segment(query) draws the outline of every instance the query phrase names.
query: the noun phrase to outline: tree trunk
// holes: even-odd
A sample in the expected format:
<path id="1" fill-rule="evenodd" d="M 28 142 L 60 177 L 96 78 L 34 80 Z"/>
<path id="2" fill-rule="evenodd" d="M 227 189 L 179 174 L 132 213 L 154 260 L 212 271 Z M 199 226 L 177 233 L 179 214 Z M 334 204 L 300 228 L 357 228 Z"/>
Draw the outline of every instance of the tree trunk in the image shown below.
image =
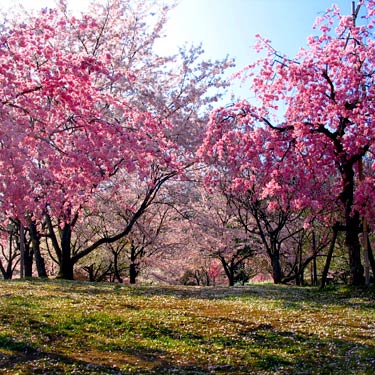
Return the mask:
<path id="1" fill-rule="evenodd" d="M 138 273 L 137 271 L 137 267 L 135 263 L 131 262 L 129 268 L 129 274 L 130 284 L 136 284 L 136 278 Z"/>
<path id="2" fill-rule="evenodd" d="M 88 266 L 83 268 L 88 274 L 89 278 L 90 283 L 95 281 L 94 270 L 94 265 L 92 264 Z"/>
<path id="3" fill-rule="evenodd" d="M 338 229 L 337 225 L 336 227 L 335 225 L 333 228 L 333 235 L 329 251 L 328 252 L 324 269 L 322 274 L 322 278 L 321 282 L 320 289 L 323 289 L 325 286 L 327 281 L 327 277 L 331 261 L 335 245 L 337 237 Z"/>
<path id="4" fill-rule="evenodd" d="M 4 280 L 11 280 L 13 276 L 13 272 L 9 272 L 9 270 L 8 270 L 4 272 L 3 275 Z"/>
<path id="5" fill-rule="evenodd" d="M 136 284 L 136 278 L 138 274 L 138 268 L 136 262 L 137 256 L 136 251 L 137 251 L 136 247 L 133 242 L 134 241 L 131 241 L 130 256 L 129 275 L 129 280 L 130 284 Z"/>
<path id="6" fill-rule="evenodd" d="M 312 278 L 311 282 L 313 286 L 317 286 L 318 285 L 317 268 L 317 262 L 316 257 L 314 257 L 312 265 Z"/>
<path id="7" fill-rule="evenodd" d="M 71 257 L 71 225 L 66 223 L 62 229 L 61 240 L 61 256 L 59 266 L 59 271 L 57 277 L 61 279 L 73 280 L 73 273 L 74 263 Z"/>
<path id="8" fill-rule="evenodd" d="M 364 268 L 361 262 L 361 255 L 360 250 L 361 248 L 359 238 L 358 236 L 359 232 L 360 221 L 358 213 L 356 213 L 346 218 L 346 231 L 345 242 L 348 249 L 349 255 L 349 259 L 351 279 L 351 284 L 356 286 L 365 284 Z"/>
<path id="9" fill-rule="evenodd" d="M 273 279 L 275 284 L 279 284 L 282 283 L 283 275 L 282 269 L 281 268 L 279 252 L 274 252 L 273 254 L 269 254 L 271 260 L 272 274 Z"/>
<path id="10" fill-rule="evenodd" d="M 32 276 L 33 256 L 33 254 L 28 244 L 25 244 L 24 251 L 23 262 L 24 260 L 24 277 L 27 278 L 31 278 Z"/>
<path id="11" fill-rule="evenodd" d="M 234 274 L 234 273 L 231 269 L 228 274 L 227 272 L 228 283 L 228 287 L 229 286 L 231 287 L 235 285 Z"/>
<path id="12" fill-rule="evenodd" d="M 0 246 L 2 250 L 2 254 L 4 258 L 5 265 L 3 265 L 1 258 L 0 261 L 0 269 L 3 276 L 4 280 L 11 280 L 13 277 L 14 270 L 16 266 L 19 263 L 20 259 L 20 257 L 17 261 L 18 256 L 16 250 L 19 250 L 13 248 L 14 235 L 12 231 L 9 235 L 8 251 L 8 255 L 6 256 L 1 245 Z"/>
<path id="13" fill-rule="evenodd" d="M 223 256 L 218 256 L 218 258 L 222 264 L 223 268 L 228 280 L 228 286 L 234 286 L 235 282 L 234 277 L 234 269 L 233 264 L 229 265 Z"/>
<path id="14" fill-rule="evenodd" d="M 12 267 L 10 267 L 8 266 L 12 263 L 9 261 L 7 263 L 7 269 L 5 269 L 2 263 L 1 258 L 0 261 L 0 270 L 5 281 L 6 280 L 11 280 L 13 272 L 12 271 Z"/>
<path id="15" fill-rule="evenodd" d="M 295 280 L 296 284 L 296 286 L 302 286 L 302 276 L 301 271 L 298 265 L 297 265 L 295 270 L 296 276 Z"/>
<path id="16" fill-rule="evenodd" d="M 375 261 L 372 249 L 370 240 L 368 238 L 368 254 L 369 260 L 371 267 L 371 268 L 373 274 L 374 279 L 375 277 Z"/>
<path id="17" fill-rule="evenodd" d="M 345 243 L 348 250 L 350 268 L 351 280 L 352 285 L 365 285 L 364 268 L 361 262 L 361 247 L 359 239 L 360 227 L 360 218 L 358 212 L 353 212 L 354 192 L 354 174 L 353 161 L 350 162 L 343 159 L 341 174 L 343 183 L 343 190 L 340 197 L 345 209 Z"/>
<path id="18" fill-rule="evenodd" d="M 25 231 L 24 227 L 22 223 L 21 222 L 19 226 L 20 236 L 20 244 L 19 244 L 21 255 L 21 268 L 24 272 L 21 272 L 21 277 L 30 278 L 32 277 L 33 255 L 33 253 L 30 249 L 29 243 L 26 242 Z"/>
<path id="19" fill-rule="evenodd" d="M 123 283 L 123 280 L 120 274 L 119 267 L 119 253 L 116 251 L 112 251 L 112 253 L 114 257 L 114 277 L 119 283 Z"/>
<path id="20" fill-rule="evenodd" d="M 312 237 L 312 254 L 314 255 L 312 267 L 312 284 L 313 286 L 317 286 L 318 285 L 317 266 L 317 261 L 316 257 L 317 253 L 316 248 L 316 238 L 315 233 L 313 230 Z"/>
<path id="21" fill-rule="evenodd" d="M 29 220 L 29 229 L 32 245 L 32 249 L 35 259 L 38 275 L 41 278 L 48 278 L 47 274 L 44 260 L 40 252 L 40 235 L 37 230 L 35 222 L 33 222 L 30 218 Z"/>
<path id="22" fill-rule="evenodd" d="M 19 222 L 18 224 L 19 238 L 19 243 L 17 240 L 17 244 L 20 251 L 20 278 L 24 278 L 25 274 L 24 268 L 25 266 L 25 239 L 23 226 L 22 222 Z"/>
<path id="23" fill-rule="evenodd" d="M 299 286 L 303 286 L 304 284 L 304 270 L 305 268 L 303 264 L 302 253 L 302 246 L 299 246 L 298 253 L 299 258 L 298 259 L 298 264 L 295 271 L 297 275 L 296 280 L 296 285 Z"/>

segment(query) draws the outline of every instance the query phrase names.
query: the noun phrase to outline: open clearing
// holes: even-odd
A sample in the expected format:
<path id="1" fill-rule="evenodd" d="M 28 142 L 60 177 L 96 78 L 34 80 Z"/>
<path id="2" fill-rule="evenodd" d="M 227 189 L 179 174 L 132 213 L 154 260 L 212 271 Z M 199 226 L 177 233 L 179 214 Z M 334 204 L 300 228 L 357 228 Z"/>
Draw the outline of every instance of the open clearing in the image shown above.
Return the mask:
<path id="1" fill-rule="evenodd" d="M 237 288 L 159 287 L 133 287 L 107 284 L 59 281 L 30 281 L 0 282 L 0 374 L 239 374 L 375 374 L 375 289 L 330 288 L 322 292 L 315 289 L 279 286 L 268 284 Z"/>

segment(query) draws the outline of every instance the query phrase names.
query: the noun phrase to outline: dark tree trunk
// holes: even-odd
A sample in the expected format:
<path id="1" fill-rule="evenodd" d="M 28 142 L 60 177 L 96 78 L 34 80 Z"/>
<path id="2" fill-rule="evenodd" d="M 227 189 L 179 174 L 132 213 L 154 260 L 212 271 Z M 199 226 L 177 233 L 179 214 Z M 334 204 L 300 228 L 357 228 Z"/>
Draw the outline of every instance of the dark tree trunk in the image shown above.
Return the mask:
<path id="1" fill-rule="evenodd" d="M 94 265 L 92 264 L 86 267 L 84 267 L 84 270 L 88 273 L 89 279 L 90 283 L 91 282 L 97 281 L 95 280 L 94 269 Z"/>
<path id="2" fill-rule="evenodd" d="M 228 277 L 228 283 L 230 287 L 234 286 L 235 284 L 234 270 L 231 268 L 230 267 L 229 274 L 227 275 Z"/>
<path id="3" fill-rule="evenodd" d="M 346 225 L 345 242 L 348 249 L 349 255 L 349 259 L 351 279 L 351 284 L 356 286 L 365 284 L 364 268 L 361 262 L 361 255 L 360 250 L 361 248 L 359 238 L 358 238 L 360 222 L 359 216 L 356 212 L 355 214 L 346 218 Z"/>
<path id="4" fill-rule="evenodd" d="M 8 270 L 4 272 L 3 271 L 3 276 L 4 280 L 11 280 L 13 276 L 13 272 L 11 271 L 10 273 L 9 270 Z"/>
<path id="5" fill-rule="evenodd" d="M 123 283 L 123 280 L 120 273 L 119 266 L 119 253 L 116 251 L 112 251 L 114 258 L 114 276 L 116 280 L 120 283 Z"/>
<path id="6" fill-rule="evenodd" d="M 352 285 L 365 285 L 364 268 L 361 263 L 361 248 L 358 236 L 360 231 L 360 220 L 358 212 L 353 212 L 355 184 L 355 178 L 354 165 L 361 162 L 361 160 L 368 150 L 369 145 L 364 146 L 361 151 L 355 155 L 350 156 L 345 149 L 342 140 L 344 138 L 346 129 L 352 124 L 350 119 L 342 116 L 337 130 L 333 132 L 322 126 L 317 130 L 328 137 L 333 144 L 337 158 L 337 162 L 341 176 L 342 182 L 342 191 L 339 197 L 343 205 L 345 216 L 345 243 L 348 250 L 350 266 L 351 282 Z"/>
<path id="7" fill-rule="evenodd" d="M 5 264 L 4 266 L 1 257 L 0 260 L 0 269 L 3 276 L 4 280 L 11 280 L 13 276 L 14 270 L 16 266 L 19 263 L 20 259 L 16 260 L 19 256 L 13 247 L 14 241 L 14 235 L 12 231 L 9 235 L 8 254 L 6 255 L 4 251 L 4 249 L 0 244 L 1 251 L 4 258 L 3 259 Z"/>
<path id="8" fill-rule="evenodd" d="M 136 254 L 137 249 L 133 242 L 131 244 L 130 252 L 130 256 L 129 275 L 129 280 L 130 284 L 136 284 L 136 279 L 139 272 L 138 266 L 136 261 L 137 259 L 137 252 Z"/>
<path id="9" fill-rule="evenodd" d="M 302 276 L 300 272 L 299 266 L 297 266 L 295 270 L 296 276 L 295 281 L 297 286 L 302 286 L 303 284 L 302 280 Z"/>
<path id="10" fill-rule="evenodd" d="M 33 254 L 28 244 L 25 244 L 24 254 L 23 258 L 24 264 L 24 277 L 27 278 L 31 278 L 32 276 L 33 258 Z"/>
<path id="11" fill-rule="evenodd" d="M 233 264 L 228 264 L 224 257 L 220 256 L 218 256 L 219 259 L 222 264 L 226 275 L 228 280 L 228 286 L 234 286 L 235 282 L 234 272 L 234 268 Z"/>
<path id="12" fill-rule="evenodd" d="M 281 268 L 279 252 L 273 252 L 275 253 L 269 254 L 271 260 L 272 274 L 273 279 L 275 284 L 279 284 L 282 283 L 283 275 L 282 269 Z"/>
<path id="13" fill-rule="evenodd" d="M 313 286 L 317 286 L 318 285 L 317 268 L 317 264 L 316 257 L 314 257 L 312 265 L 312 273 L 311 282 Z"/>
<path id="14" fill-rule="evenodd" d="M 13 275 L 13 272 L 11 260 L 7 262 L 7 266 L 6 270 L 2 263 L 0 258 L 0 270 L 3 276 L 4 280 L 11 280 Z"/>
<path id="15" fill-rule="evenodd" d="M 21 223 L 19 227 L 20 233 L 20 251 L 23 251 L 23 267 L 24 275 L 22 275 L 26 278 L 31 278 L 32 276 L 33 257 L 33 253 L 28 242 L 26 242 L 26 238 L 24 226 Z"/>
<path id="16" fill-rule="evenodd" d="M 35 223 L 30 218 L 29 223 L 29 229 L 31 240 L 32 245 L 32 249 L 35 259 L 36 266 L 37 268 L 38 276 L 42 278 L 48 278 L 47 274 L 44 260 L 40 252 L 40 235 L 37 230 Z"/>
<path id="17" fill-rule="evenodd" d="M 21 278 L 28 277 L 32 277 L 32 264 L 33 260 L 32 253 L 30 253 L 30 249 L 26 241 L 25 234 L 24 226 L 23 226 L 22 222 L 18 222 L 18 226 L 19 238 L 17 242 L 17 245 L 19 249 L 20 253 L 20 276 Z"/>
<path id="18" fill-rule="evenodd" d="M 228 272 L 230 273 L 226 274 L 228 281 L 228 286 L 232 287 L 233 286 L 235 285 L 235 280 L 233 272 Z"/>
<path id="19" fill-rule="evenodd" d="M 199 274 L 199 270 L 195 270 L 194 273 L 194 278 L 196 282 L 196 285 L 199 286 L 201 285 L 201 279 Z"/>
<path id="20" fill-rule="evenodd" d="M 375 262 L 374 255 L 372 249 L 370 240 L 368 238 L 368 253 L 369 261 L 373 275 L 374 278 L 375 276 Z"/>
<path id="21" fill-rule="evenodd" d="M 73 275 L 74 263 L 71 256 L 71 225 L 66 223 L 62 230 L 61 237 L 61 256 L 59 260 L 60 264 L 59 265 L 59 271 L 57 277 L 62 279 L 73 280 Z"/>
<path id="22" fill-rule="evenodd" d="M 358 212 L 353 212 L 354 192 L 354 174 L 353 163 L 346 162 L 344 161 L 342 169 L 343 191 L 340 198 L 344 205 L 345 209 L 345 243 L 348 250 L 350 267 L 351 281 L 351 285 L 365 285 L 364 268 L 361 262 L 361 247 L 359 239 L 360 225 L 360 218 Z"/>
<path id="23" fill-rule="evenodd" d="M 312 235 L 312 251 L 314 258 L 313 257 L 312 270 L 312 284 L 313 286 L 317 286 L 318 285 L 317 266 L 317 261 L 316 257 L 317 253 L 316 248 L 316 239 L 315 232 L 313 232 Z"/>
<path id="24" fill-rule="evenodd" d="M 228 286 L 230 286 L 231 287 L 235 285 L 235 280 L 233 267 L 229 266 L 230 265 L 225 264 L 224 268 L 226 276 L 227 276 L 228 282 Z"/>
<path id="25" fill-rule="evenodd" d="M 132 262 L 129 267 L 129 279 L 130 284 L 136 284 L 136 278 L 138 274 L 137 267 L 137 265 L 136 264 Z"/>
<path id="26" fill-rule="evenodd" d="M 330 265 L 334 249 L 337 237 L 338 229 L 338 228 L 339 227 L 335 226 L 333 228 L 333 236 L 331 242 L 330 248 L 328 252 L 324 269 L 322 274 L 322 278 L 320 288 L 321 289 L 325 287 L 327 281 L 327 277 L 329 270 Z"/>

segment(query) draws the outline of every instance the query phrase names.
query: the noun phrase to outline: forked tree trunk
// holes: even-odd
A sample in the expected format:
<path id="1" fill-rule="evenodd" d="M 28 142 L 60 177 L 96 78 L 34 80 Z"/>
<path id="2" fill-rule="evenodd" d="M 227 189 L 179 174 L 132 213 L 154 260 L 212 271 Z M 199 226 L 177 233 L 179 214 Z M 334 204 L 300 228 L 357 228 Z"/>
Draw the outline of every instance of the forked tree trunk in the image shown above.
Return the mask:
<path id="1" fill-rule="evenodd" d="M 61 233 L 61 256 L 59 260 L 59 271 L 57 277 L 62 279 L 73 280 L 73 275 L 74 263 L 71 257 L 71 224 L 66 223 Z"/>
<path id="2" fill-rule="evenodd" d="M 326 284 L 331 261 L 332 259 L 334 249 L 336 242 L 338 231 L 338 227 L 334 225 L 333 230 L 333 235 L 328 253 L 326 259 L 326 261 L 325 266 L 323 270 L 321 282 L 320 289 L 324 288 Z"/>
<path id="3" fill-rule="evenodd" d="M 17 264 L 19 263 L 20 259 L 17 260 L 18 256 L 17 252 L 18 248 L 16 249 L 13 248 L 13 240 L 14 234 L 11 232 L 9 236 L 8 249 L 8 256 L 6 256 L 1 245 L 0 247 L 2 251 L 4 257 L 3 261 L 0 257 L 0 269 L 3 276 L 4 280 L 11 280 L 13 276 L 14 270 Z M 4 260 L 4 265 L 3 263 Z"/>
<path id="4" fill-rule="evenodd" d="M 40 235 L 38 232 L 35 222 L 34 222 L 30 219 L 28 225 L 29 223 L 29 230 L 31 239 L 32 249 L 35 259 L 35 263 L 37 268 L 38 276 L 41 278 L 45 278 L 49 277 L 47 275 L 44 258 L 42 256 L 40 250 Z"/>
<path id="5" fill-rule="evenodd" d="M 228 264 L 224 257 L 219 256 L 219 259 L 222 264 L 226 275 L 228 280 L 228 286 L 232 287 L 235 283 L 234 270 L 233 264 Z"/>
<path id="6" fill-rule="evenodd" d="M 33 254 L 28 243 L 26 242 L 25 231 L 24 225 L 20 222 L 19 227 L 19 238 L 20 242 L 19 245 L 21 256 L 21 278 L 25 277 L 26 278 L 30 278 L 32 277 L 33 255 Z"/>

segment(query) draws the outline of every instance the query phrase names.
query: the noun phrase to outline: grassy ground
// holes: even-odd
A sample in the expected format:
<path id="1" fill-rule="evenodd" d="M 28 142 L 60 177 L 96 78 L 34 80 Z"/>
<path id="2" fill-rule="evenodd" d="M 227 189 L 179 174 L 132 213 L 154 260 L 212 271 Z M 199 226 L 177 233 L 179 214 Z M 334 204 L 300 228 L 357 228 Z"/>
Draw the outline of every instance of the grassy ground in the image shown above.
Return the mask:
<path id="1" fill-rule="evenodd" d="M 256 285 L 244 288 L 138 287 L 58 281 L 16 281 L 0 283 L 0 374 L 233 374 L 375 374 L 375 290 L 332 289 L 321 292 L 314 289 L 266 285 Z"/>

